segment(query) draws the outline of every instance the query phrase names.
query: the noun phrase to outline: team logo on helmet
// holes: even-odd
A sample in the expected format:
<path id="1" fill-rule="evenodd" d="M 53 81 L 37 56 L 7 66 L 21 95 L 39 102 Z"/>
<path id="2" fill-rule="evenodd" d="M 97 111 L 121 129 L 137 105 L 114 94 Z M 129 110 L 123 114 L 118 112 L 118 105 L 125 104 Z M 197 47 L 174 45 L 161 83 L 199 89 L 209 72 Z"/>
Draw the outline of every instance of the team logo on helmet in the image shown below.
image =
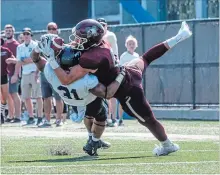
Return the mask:
<path id="1" fill-rule="evenodd" d="M 97 27 L 96 26 L 92 26 L 91 28 L 90 26 L 87 32 L 87 38 L 90 38 L 94 36 L 98 36 L 97 29 Z"/>

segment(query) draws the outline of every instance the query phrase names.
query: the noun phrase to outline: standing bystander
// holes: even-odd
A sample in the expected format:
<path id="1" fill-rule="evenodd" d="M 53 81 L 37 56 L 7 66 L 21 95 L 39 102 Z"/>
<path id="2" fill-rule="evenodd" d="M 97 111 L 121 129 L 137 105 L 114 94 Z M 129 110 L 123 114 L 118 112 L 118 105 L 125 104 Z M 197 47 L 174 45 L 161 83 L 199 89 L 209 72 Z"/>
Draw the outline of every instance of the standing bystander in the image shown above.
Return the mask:
<path id="1" fill-rule="evenodd" d="M 56 102 L 56 114 L 57 112 L 56 119 L 56 126 L 62 126 L 63 124 L 63 115 L 62 117 L 63 109 L 63 105 L 64 105 L 62 100 L 58 93 L 54 91 L 52 87 L 45 77 L 44 73 L 42 71 L 41 74 L 41 86 L 42 96 L 44 99 L 44 111 L 46 119 L 43 123 L 38 126 L 41 127 L 46 127 L 51 126 L 50 120 L 51 118 L 52 102 L 53 94 Z M 47 26 L 47 33 L 54 34 L 58 34 L 58 27 L 56 23 L 53 22 L 49 22 Z"/>
<path id="2" fill-rule="evenodd" d="M 16 82 L 18 78 L 20 68 L 22 65 L 22 74 L 21 85 L 22 97 L 25 101 L 25 105 L 27 109 L 29 117 L 27 124 L 33 124 L 35 123 L 34 119 L 33 110 L 33 105 L 31 99 L 31 97 L 36 99 L 37 103 L 37 113 L 38 119 L 37 124 L 41 123 L 43 114 L 43 104 L 41 92 L 39 76 L 39 72 L 36 66 L 30 57 L 31 51 L 35 48 L 37 44 L 36 42 L 32 40 L 32 32 L 30 28 L 24 28 L 23 31 L 24 39 L 24 43 L 20 44 L 17 48 L 17 57 L 18 61 L 16 65 L 15 72 L 15 73 L 12 78 L 11 82 Z"/>
<path id="3" fill-rule="evenodd" d="M 14 74 L 15 70 L 15 66 L 16 62 L 8 62 L 9 80 L 9 93 L 8 100 L 9 116 L 6 120 L 6 122 L 11 122 L 13 123 L 20 122 L 21 114 L 21 101 L 20 97 L 18 93 L 19 79 L 18 79 L 12 83 L 11 79 Z M 13 54 L 15 56 L 16 56 L 16 52 L 17 46 L 20 44 L 14 39 L 14 35 L 15 29 L 12 25 L 9 24 L 5 26 L 5 34 L 6 40 L 3 46 L 4 47 L 8 48 Z"/>

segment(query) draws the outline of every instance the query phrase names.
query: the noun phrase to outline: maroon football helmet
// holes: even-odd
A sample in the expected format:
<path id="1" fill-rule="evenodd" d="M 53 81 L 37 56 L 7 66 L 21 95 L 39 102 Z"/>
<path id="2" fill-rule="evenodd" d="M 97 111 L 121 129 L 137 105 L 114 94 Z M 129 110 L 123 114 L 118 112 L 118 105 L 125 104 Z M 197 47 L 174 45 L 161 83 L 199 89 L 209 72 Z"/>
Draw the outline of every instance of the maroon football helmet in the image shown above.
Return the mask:
<path id="1" fill-rule="evenodd" d="M 91 19 L 87 19 L 80 22 L 72 29 L 72 33 L 69 38 L 73 47 L 78 50 L 86 50 L 92 47 L 98 46 L 101 42 L 102 38 L 104 34 L 104 29 L 102 25 L 98 22 L 95 20 Z"/>

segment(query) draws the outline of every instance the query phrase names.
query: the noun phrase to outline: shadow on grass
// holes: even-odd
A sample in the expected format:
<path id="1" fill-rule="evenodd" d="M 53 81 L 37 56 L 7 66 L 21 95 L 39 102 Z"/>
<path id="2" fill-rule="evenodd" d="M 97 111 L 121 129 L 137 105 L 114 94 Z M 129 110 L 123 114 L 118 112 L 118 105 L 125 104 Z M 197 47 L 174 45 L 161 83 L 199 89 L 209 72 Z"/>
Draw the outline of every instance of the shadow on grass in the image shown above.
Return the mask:
<path id="1" fill-rule="evenodd" d="M 100 156 L 85 156 L 70 158 L 51 159 L 37 160 L 30 160 L 24 161 L 26 160 L 18 161 L 20 160 L 16 161 L 8 161 L 8 163 L 25 163 L 42 162 L 50 163 L 67 162 L 75 162 L 88 161 L 105 160 L 117 160 L 132 159 L 147 158 L 152 157 L 156 157 L 154 156 L 148 156 L 144 155 L 146 156 L 137 156 L 121 157 L 115 157 L 103 158 Z"/>

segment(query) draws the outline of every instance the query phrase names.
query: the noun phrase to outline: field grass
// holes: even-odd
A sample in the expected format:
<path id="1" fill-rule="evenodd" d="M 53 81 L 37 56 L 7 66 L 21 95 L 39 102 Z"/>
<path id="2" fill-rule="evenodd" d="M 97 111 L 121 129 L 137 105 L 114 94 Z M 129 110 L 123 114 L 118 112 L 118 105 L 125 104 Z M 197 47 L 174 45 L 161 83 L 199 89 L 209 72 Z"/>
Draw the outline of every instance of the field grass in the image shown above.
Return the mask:
<path id="1" fill-rule="evenodd" d="M 88 156 L 81 150 L 86 141 L 86 136 L 78 138 L 74 136 L 70 138 L 65 136 L 57 138 L 43 137 L 21 137 L 1 135 L 1 174 L 83 174 L 137 174 L 141 173 L 142 174 L 220 174 L 219 149 L 219 145 L 218 140 L 197 140 L 175 141 L 181 146 L 181 150 L 168 156 L 158 157 L 153 156 L 152 153 L 154 146 L 157 142 L 151 139 L 147 140 L 131 138 L 120 138 L 115 139 L 108 137 L 104 140 L 111 142 L 112 146 L 109 150 L 99 150 L 99 157 L 92 157 Z M 191 135 L 190 127 L 194 130 L 200 130 L 199 134 L 208 135 L 217 135 L 218 122 L 199 122 L 169 121 L 165 121 L 166 127 L 171 133 L 175 133 L 179 134 L 176 126 L 186 130 L 182 130 L 183 135 Z M 138 124 L 134 121 L 129 121 L 126 127 L 121 127 L 123 132 L 130 127 L 134 128 Z M 69 154 L 60 156 L 54 154 L 57 150 Z M 106 132 L 117 130 L 116 135 L 120 127 L 116 128 L 108 128 Z M 70 130 L 71 125 L 67 125 L 66 130 Z M 209 132 L 207 127 L 215 129 Z M 8 126 L 4 126 L 2 130 L 6 129 Z M 40 132 L 46 132 L 43 130 L 36 130 Z M 9 127 L 15 129 L 11 124 Z M 57 132 L 56 128 L 51 128 L 53 129 Z M 176 132 L 174 132 L 172 129 L 173 127 Z"/>

